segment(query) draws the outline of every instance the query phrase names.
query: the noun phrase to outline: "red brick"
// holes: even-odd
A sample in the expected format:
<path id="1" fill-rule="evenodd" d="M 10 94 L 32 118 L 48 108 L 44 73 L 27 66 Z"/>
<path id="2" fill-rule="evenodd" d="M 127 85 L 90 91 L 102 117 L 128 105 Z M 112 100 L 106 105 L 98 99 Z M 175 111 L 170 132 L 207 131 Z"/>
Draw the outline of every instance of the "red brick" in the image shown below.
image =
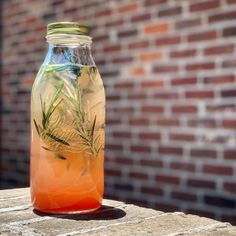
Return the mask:
<path id="1" fill-rule="evenodd" d="M 210 47 L 204 49 L 204 55 L 215 55 L 228 54 L 233 53 L 234 47 L 235 46 L 231 44 L 229 45 L 225 45 Z"/>
<path id="2" fill-rule="evenodd" d="M 132 171 L 132 172 L 129 173 L 129 177 L 134 179 L 138 179 L 147 180 L 148 178 L 148 174 L 137 172 Z"/>
<path id="3" fill-rule="evenodd" d="M 129 115 L 129 116 L 133 114 L 134 112 L 134 107 L 114 107 L 113 112 L 119 114 Z"/>
<path id="4" fill-rule="evenodd" d="M 214 98 L 214 92 L 209 90 L 202 91 L 196 90 L 192 90 L 194 91 L 187 91 L 185 94 L 186 98 L 191 99 L 208 99 L 206 98 L 210 99 Z"/>
<path id="5" fill-rule="evenodd" d="M 154 94 L 154 98 L 157 99 L 171 100 L 174 99 L 174 100 L 178 98 L 178 94 L 175 92 L 157 92 Z"/>
<path id="6" fill-rule="evenodd" d="M 175 28 L 178 29 L 185 29 L 198 26 L 201 24 L 201 18 L 197 18 L 193 19 L 190 19 L 177 21 L 175 24 Z"/>
<path id="7" fill-rule="evenodd" d="M 147 72 L 147 71 L 144 66 L 139 66 L 132 68 L 130 72 L 131 75 L 136 76 L 143 76 L 148 73 Z"/>
<path id="8" fill-rule="evenodd" d="M 178 70 L 178 66 L 176 65 L 157 65 L 153 67 L 153 72 L 156 73 L 166 73 L 177 72 Z"/>
<path id="9" fill-rule="evenodd" d="M 120 51 L 121 49 L 121 45 L 117 44 L 118 45 L 112 45 L 104 47 L 104 52 L 108 52 L 108 53 Z"/>
<path id="10" fill-rule="evenodd" d="M 172 184 L 177 185 L 181 182 L 180 181 L 179 177 L 175 177 L 168 175 L 157 174 L 155 177 L 155 179 L 157 182 L 158 184 L 158 182 L 168 184 Z"/>
<path id="11" fill-rule="evenodd" d="M 230 4 L 236 4 L 236 0 L 227 0 L 227 3 Z"/>
<path id="12" fill-rule="evenodd" d="M 194 118 L 196 119 L 192 118 L 194 119 L 190 119 L 187 121 L 187 125 L 191 127 L 195 127 L 208 128 L 215 128 L 217 124 L 216 125 L 216 120 L 209 118 Z"/>
<path id="13" fill-rule="evenodd" d="M 236 109 L 236 105 L 231 103 L 227 104 L 217 104 L 217 103 L 214 105 L 209 105 L 207 106 L 207 110 L 211 112 L 220 112 L 231 111 L 235 111 Z"/>
<path id="14" fill-rule="evenodd" d="M 142 140 L 160 140 L 161 136 L 162 135 L 158 132 L 149 132 L 145 131 L 147 132 L 140 132 L 139 134 L 139 138 Z"/>
<path id="15" fill-rule="evenodd" d="M 95 17 L 98 18 L 110 16 L 112 12 L 111 11 L 110 9 L 103 9 L 101 10 L 96 12 Z"/>
<path id="16" fill-rule="evenodd" d="M 208 158 L 215 159 L 217 155 L 216 151 L 211 149 L 201 148 L 194 148 L 190 150 L 190 154 L 192 157 L 201 158 L 205 158 L 203 159 Z"/>
<path id="17" fill-rule="evenodd" d="M 218 194 L 206 193 L 205 195 L 204 193 L 203 199 L 204 203 L 206 203 L 208 205 L 214 206 L 222 208 L 226 208 L 231 209 L 235 207 L 235 199 L 231 197 L 225 196 L 222 194 Z"/>
<path id="18" fill-rule="evenodd" d="M 224 37 L 228 37 L 235 36 L 236 34 L 236 27 L 234 26 L 232 27 L 228 27 L 223 29 L 223 35 Z"/>
<path id="19" fill-rule="evenodd" d="M 133 160 L 129 157 L 116 156 L 115 161 L 116 162 L 120 164 L 129 165 L 133 165 Z"/>
<path id="20" fill-rule="evenodd" d="M 227 20 L 231 21 L 232 19 L 236 19 L 236 11 L 228 11 L 226 12 L 222 12 L 212 15 L 208 17 L 208 20 L 210 23 L 222 21 L 227 21 Z"/>
<path id="21" fill-rule="evenodd" d="M 22 86 L 31 88 L 33 85 L 33 83 L 34 81 L 32 77 L 27 77 L 29 78 L 26 78 L 22 80 L 21 79 L 21 84 Z"/>
<path id="22" fill-rule="evenodd" d="M 223 120 L 222 121 L 222 127 L 228 129 L 236 129 L 236 120 L 232 119 L 225 119 Z"/>
<path id="23" fill-rule="evenodd" d="M 222 67 L 225 68 L 235 68 L 236 66 L 236 60 L 234 59 L 226 59 L 228 60 L 224 60 L 222 64 Z"/>
<path id="24" fill-rule="evenodd" d="M 10 10 L 6 13 L 8 13 L 6 17 L 16 18 L 17 16 L 18 18 L 24 16 L 28 15 L 27 14 L 27 10 L 26 9 L 22 9 L 19 7 L 17 8 L 12 9 L 14 10 L 8 9 Z"/>
<path id="25" fill-rule="evenodd" d="M 177 147 L 169 146 L 160 145 L 159 148 L 159 153 L 164 154 L 169 154 L 178 155 L 182 155 L 183 153 L 183 149 L 181 147 Z"/>
<path id="26" fill-rule="evenodd" d="M 174 6 L 176 7 L 172 7 L 161 10 L 159 10 L 158 15 L 158 17 L 167 17 L 180 15 L 182 12 L 182 7 L 180 6 Z"/>
<path id="27" fill-rule="evenodd" d="M 70 7 L 63 10 L 64 15 L 65 14 L 69 14 L 67 15 L 71 14 L 75 14 L 77 11 L 78 10 L 74 7 Z"/>
<path id="28" fill-rule="evenodd" d="M 105 26 L 110 28 L 111 27 L 116 27 L 121 25 L 125 22 L 124 21 L 122 18 L 118 18 L 120 19 L 112 20 L 112 19 L 108 21 L 105 25 Z"/>
<path id="29" fill-rule="evenodd" d="M 140 14 L 139 13 L 135 14 L 132 18 L 131 16 L 131 22 L 132 22 L 134 23 L 147 21 L 151 19 L 151 15 L 148 13 L 144 13 Z"/>
<path id="30" fill-rule="evenodd" d="M 170 168 L 172 169 L 184 171 L 194 172 L 195 170 L 196 169 L 194 164 L 186 162 L 177 162 L 175 161 L 170 163 Z"/>
<path id="31" fill-rule="evenodd" d="M 149 119 L 130 119 L 129 124 L 133 126 L 145 126 L 150 124 L 150 123 Z"/>
<path id="32" fill-rule="evenodd" d="M 144 166 L 152 167 L 154 168 L 163 167 L 163 165 L 162 161 L 154 159 L 155 160 L 147 159 L 142 159 L 140 162 L 141 165 Z"/>
<path id="33" fill-rule="evenodd" d="M 208 0 L 210 1 L 197 2 L 190 5 L 190 10 L 191 12 L 202 11 L 200 12 L 204 11 L 214 9 L 219 7 L 220 5 L 220 1 L 218 0 Z"/>
<path id="34" fill-rule="evenodd" d="M 235 81 L 234 75 L 227 74 L 225 75 L 213 76 L 207 77 L 204 79 L 204 83 L 209 84 L 217 84 L 226 83 L 230 83 Z"/>
<path id="35" fill-rule="evenodd" d="M 125 183 L 115 183 L 114 186 L 115 189 L 127 191 L 133 191 L 134 188 L 133 185 Z"/>
<path id="36" fill-rule="evenodd" d="M 117 89 L 123 89 L 121 90 L 126 89 L 132 89 L 134 87 L 134 83 L 132 82 L 120 82 L 115 84 L 114 83 L 114 88 Z"/>
<path id="37" fill-rule="evenodd" d="M 207 143 L 212 143 L 217 144 L 228 145 L 230 141 L 231 137 L 230 137 L 226 135 L 210 135 L 210 136 L 206 134 L 202 135 L 201 136 L 201 141 Z"/>
<path id="38" fill-rule="evenodd" d="M 159 61 L 163 58 L 163 53 L 161 52 L 143 52 L 145 53 L 141 53 L 139 57 L 139 60 L 142 62 Z"/>
<path id="39" fill-rule="evenodd" d="M 107 34 L 103 34 L 99 35 L 95 36 L 94 35 L 93 40 L 98 43 L 99 42 L 107 41 L 109 39 L 109 35 Z"/>
<path id="40" fill-rule="evenodd" d="M 169 24 L 167 23 L 156 23 L 154 24 L 146 25 L 144 28 L 144 32 L 149 35 L 150 34 L 160 34 L 168 32 L 169 28 Z"/>
<path id="41" fill-rule="evenodd" d="M 31 38 L 26 39 L 25 43 L 29 45 L 36 45 L 37 43 L 37 39 L 33 37 Z"/>
<path id="42" fill-rule="evenodd" d="M 134 11 L 136 11 L 138 8 L 138 2 L 132 2 L 134 3 L 130 3 L 126 4 L 128 3 L 122 5 L 117 9 L 118 13 L 128 13 Z"/>
<path id="43" fill-rule="evenodd" d="M 211 189 L 215 189 L 216 185 L 215 182 L 203 179 L 193 179 L 191 178 L 187 180 L 187 186 L 197 188 L 201 188 L 199 189 L 203 188 L 204 190 L 204 188 Z"/>
<path id="44" fill-rule="evenodd" d="M 146 93 L 142 92 L 138 92 L 140 93 L 133 93 L 128 95 L 129 100 L 130 99 L 137 100 L 142 100 L 146 98 L 147 97 Z"/>
<path id="45" fill-rule="evenodd" d="M 106 99 L 110 101 L 117 101 L 121 99 L 120 95 L 106 95 Z"/>
<path id="46" fill-rule="evenodd" d="M 208 40 L 212 40 L 217 38 L 217 34 L 216 31 L 212 30 L 211 31 L 207 31 L 203 32 L 193 33 L 189 35 L 188 34 L 188 38 L 187 36 L 189 42 L 196 42 Z"/>
<path id="47" fill-rule="evenodd" d="M 140 86 L 144 89 L 157 88 L 159 88 L 163 87 L 163 81 L 159 80 L 154 80 L 156 81 L 145 81 L 141 82 Z"/>
<path id="48" fill-rule="evenodd" d="M 156 124 L 159 126 L 164 126 L 168 127 L 175 126 L 180 126 L 180 121 L 177 119 L 170 118 L 166 118 L 164 119 L 156 119 Z"/>
<path id="49" fill-rule="evenodd" d="M 162 106 L 149 105 L 145 105 L 143 106 L 142 107 L 142 112 L 145 113 L 163 113 L 164 111 L 164 107 Z"/>
<path id="50" fill-rule="evenodd" d="M 129 44 L 128 43 L 128 48 L 131 49 L 136 49 L 147 48 L 149 44 L 150 43 L 146 40 L 142 40 L 140 41 L 136 41 Z"/>
<path id="51" fill-rule="evenodd" d="M 106 166 L 105 170 L 105 174 L 109 176 L 114 176 L 118 177 L 122 176 L 122 174 L 120 170 L 114 169 L 108 169 Z"/>
<path id="52" fill-rule="evenodd" d="M 150 146 L 138 145 L 131 145 L 131 151 L 134 152 L 146 153 L 147 151 L 147 153 L 151 152 L 151 150 Z"/>
<path id="53" fill-rule="evenodd" d="M 64 6 L 65 1 L 63 0 L 53 0 L 51 4 L 54 8 L 55 7 L 59 5 L 60 5 L 61 8 L 63 4 Z"/>
<path id="54" fill-rule="evenodd" d="M 189 71 L 204 70 L 213 70 L 215 67 L 215 63 L 213 62 L 206 62 L 204 63 L 195 63 L 189 64 L 186 66 L 186 70 Z"/>
<path id="55" fill-rule="evenodd" d="M 156 46 L 166 46 L 178 44 L 181 42 L 181 38 L 178 36 L 168 36 L 166 37 L 158 38 L 155 42 Z"/>
<path id="56" fill-rule="evenodd" d="M 168 1 L 166 0 L 145 0 L 145 1 L 144 5 L 149 7 L 150 6 L 154 6 L 164 4 Z"/>
<path id="57" fill-rule="evenodd" d="M 235 97 L 236 95 L 236 89 L 228 89 L 226 90 L 222 90 L 221 92 L 221 96 L 225 98 L 230 97 Z"/>
<path id="58" fill-rule="evenodd" d="M 210 165 L 210 164 L 208 165 L 207 164 L 203 165 L 203 169 L 202 167 L 204 173 L 212 174 L 221 175 L 227 175 L 231 176 L 233 174 L 233 170 L 232 167 L 227 167 L 219 165 Z"/>
<path id="59" fill-rule="evenodd" d="M 108 150 L 112 150 L 121 151 L 123 149 L 122 145 L 118 144 L 106 144 L 106 149 Z"/>
<path id="60" fill-rule="evenodd" d="M 173 58 L 179 58 L 192 57 L 196 55 L 196 50 L 194 49 L 187 49 L 183 50 L 173 51 L 170 53 L 170 57 Z"/>
<path id="61" fill-rule="evenodd" d="M 97 61 L 96 59 L 96 64 L 99 66 L 104 66 L 106 63 L 105 59 L 98 59 Z"/>
<path id="62" fill-rule="evenodd" d="M 189 77 L 183 78 L 185 77 L 181 78 L 181 77 L 179 78 L 175 78 L 171 80 L 171 85 L 174 86 L 184 86 L 197 84 L 197 78 L 193 77 Z"/>
<path id="63" fill-rule="evenodd" d="M 186 201 L 195 202 L 197 200 L 197 196 L 196 195 L 184 192 L 177 191 L 173 191 L 171 194 L 171 197 L 174 199 L 182 200 Z"/>
<path id="64" fill-rule="evenodd" d="M 147 194 L 149 194 L 157 196 L 162 196 L 163 194 L 163 190 L 160 188 L 154 186 L 152 187 L 142 186 L 141 188 L 141 192 Z"/>
<path id="65" fill-rule="evenodd" d="M 103 72 L 100 71 L 102 78 L 107 77 L 114 77 L 119 75 L 120 74 L 119 70 L 115 69 L 114 70 L 110 70 L 102 71 Z"/>
<path id="66" fill-rule="evenodd" d="M 232 161 L 236 160 L 236 150 L 225 150 L 224 153 L 224 159 L 229 160 L 234 160 Z"/>
<path id="67" fill-rule="evenodd" d="M 227 191 L 234 193 L 236 193 L 236 182 L 225 182 L 224 185 L 224 189 Z"/>
<path id="68" fill-rule="evenodd" d="M 172 113 L 179 114 L 193 113 L 197 113 L 198 110 L 196 106 L 192 105 L 174 105 L 173 107 L 172 105 L 171 111 L 172 109 Z"/>
<path id="69" fill-rule="evenodd" d="M 118 56 L 120 57 L 113 58 L 112 62 L 115 64 L 126 63 L 130 62 L 134 59 L 133 58 L 132 56 Z"/>
<path id="70" fill-rule="evenodd" d="M 181 141 L 192 142 L 196 140 L 195 135 L 191 134 L 177 133 L 170 133 L 169 135 L 169 139 L 173 141 Z"/>
<path id="71" fill-rule="evenodd" d="M 127 138 L 131 138 L 131 132 L 129 131 L 114 131 L 113 134 L 114 137 Z"/>
<path id="72" fill-rule="evenodd" d="M 137 29 L 132 29 L 128 30 L 123 30 L 117 33 L 117 35 L 119 38 L 123 38 L 132 37 L 136 36 L 138 32 Z"/>

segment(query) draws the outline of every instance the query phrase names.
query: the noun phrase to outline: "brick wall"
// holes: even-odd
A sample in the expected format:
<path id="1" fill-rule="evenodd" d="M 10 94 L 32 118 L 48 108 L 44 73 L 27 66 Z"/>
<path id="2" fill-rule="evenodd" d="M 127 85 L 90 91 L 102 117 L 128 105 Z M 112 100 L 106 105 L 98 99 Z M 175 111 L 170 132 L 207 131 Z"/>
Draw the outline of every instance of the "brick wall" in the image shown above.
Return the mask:
<path id="1" fill-rule="evenodd" d="M 1 90 L 2 88 L 2 141 L 1 158 L 2 187 L 28 185 L 29 139 L 29 105 L 31 84 L 46 52 L 46 43 L 44 37 L 46 33 L 46 23 L 56 21 L 89 21 L 94 27 L 92 34 L 94 40 L 93 54 L 102 75 L 106 87 L 107 103 L 106 186 L 106 196 L 164 210 L 177 210 L 204 215 L 236 223 L 236 82 L 235 78 L 236 56 L 235 46 L 236 36 L 236 0 L 157 0 L 123 1 L 93 0 L 89 1 L 57 0 L 42 1 L 38 0 L 3 0 L 3 41 Z"/>

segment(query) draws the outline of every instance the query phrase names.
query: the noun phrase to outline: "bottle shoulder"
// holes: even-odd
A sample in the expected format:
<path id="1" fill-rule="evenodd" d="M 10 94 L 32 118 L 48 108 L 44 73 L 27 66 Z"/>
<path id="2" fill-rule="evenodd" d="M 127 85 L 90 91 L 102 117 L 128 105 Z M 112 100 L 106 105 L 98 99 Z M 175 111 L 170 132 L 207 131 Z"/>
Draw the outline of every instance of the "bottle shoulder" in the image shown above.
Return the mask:
<path id="1" fill-rule="evenodd" d="M 78 86 L 82 86 L 84 84 L 91 87 L 95 84 L 98 84 L 102 86 L 104 85 L 97 67 L 95 66 L 75 64 L 50 64 L 44 63 L 40 68 L 36 76 L 33 86 L 32 91 L 36 87 L 40 86 L 40 84 L 55 83 L 68 83 L 73 84 Z"/>

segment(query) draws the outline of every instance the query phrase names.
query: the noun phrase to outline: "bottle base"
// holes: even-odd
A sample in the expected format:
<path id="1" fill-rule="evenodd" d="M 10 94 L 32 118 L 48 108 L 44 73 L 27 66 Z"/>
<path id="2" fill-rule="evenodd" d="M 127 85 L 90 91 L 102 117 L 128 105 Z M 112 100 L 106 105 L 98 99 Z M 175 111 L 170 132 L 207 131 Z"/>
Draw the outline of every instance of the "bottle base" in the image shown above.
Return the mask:
<path id="1" fill-rule="evenodd" d="M 39 209 L 35 208 L 33 208 L 37 211 L 41 213 L 48 214 L 55 214 L 60 215 L 60 214 L 64 215 L 68 215 L 83 214 L 91 213 L 96 211 L 102 207 L 101 206 L 94 208 L 85 210 L 71 211 L 55 211 L 51 210 L 53 211 L 48 210 L 50 211 L 46 210 L 46 211 Z"/>

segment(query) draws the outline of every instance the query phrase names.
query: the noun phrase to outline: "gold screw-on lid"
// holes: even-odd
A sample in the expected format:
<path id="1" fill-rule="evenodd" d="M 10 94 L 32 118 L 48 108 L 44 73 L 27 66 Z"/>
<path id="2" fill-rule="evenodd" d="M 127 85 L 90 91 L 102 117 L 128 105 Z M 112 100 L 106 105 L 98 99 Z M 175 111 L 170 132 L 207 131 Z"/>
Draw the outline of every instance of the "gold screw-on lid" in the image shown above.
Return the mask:
<path id="1" fill-rule="evenodd" d="M 75 22 L 54 22 L 56 23 L 52 23 L 48 24 L 47 29 L 47 35 L 60 34 L 65 34 L 82 35 L 89 36 L 90 30 L 91 32 L 91 27 L 87 25 L 85 25 Z"/>

